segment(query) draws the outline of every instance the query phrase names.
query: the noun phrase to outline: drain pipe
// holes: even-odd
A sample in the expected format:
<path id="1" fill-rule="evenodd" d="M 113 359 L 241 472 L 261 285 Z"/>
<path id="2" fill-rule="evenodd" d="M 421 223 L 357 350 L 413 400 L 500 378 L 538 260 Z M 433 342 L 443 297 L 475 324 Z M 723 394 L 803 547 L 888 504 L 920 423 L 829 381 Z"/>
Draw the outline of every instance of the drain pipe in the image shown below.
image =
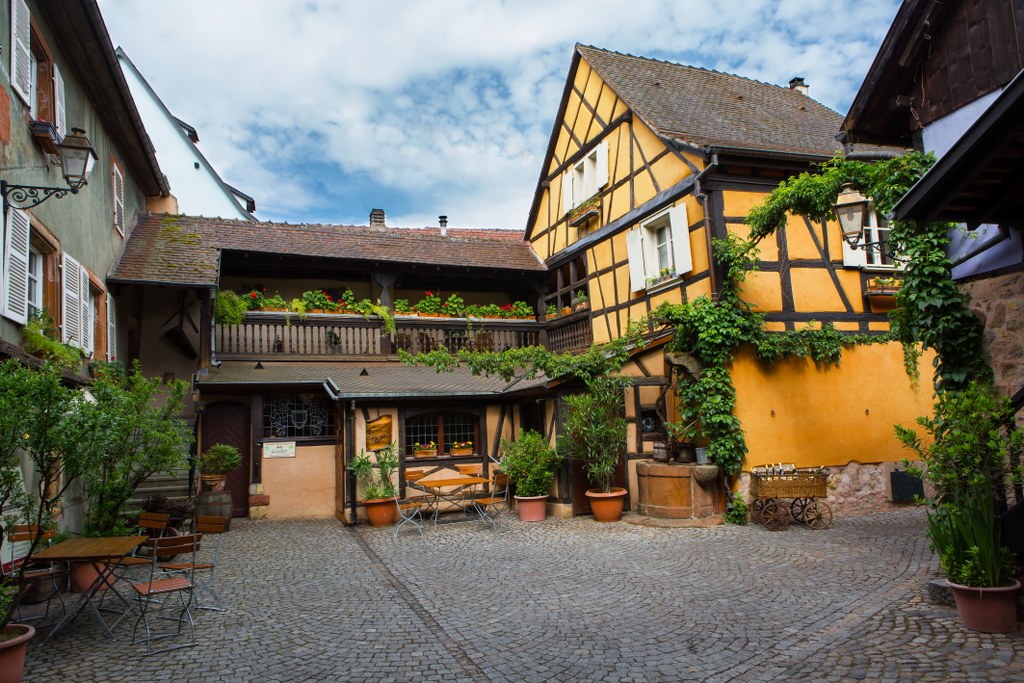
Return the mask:
<path id="1" fill-rule="evenodd" d="M 355 420 L 356 402 L 352 400 L 346 418 L 346 436 L 345 440 L 346 460 L 345 464 L 347 475 L 347 493 L 349 498 L 350 514 L 350 521 L 346 524 L 353 527 L 356 523 L 356 479 L 354 474 L 349 467 L 355 456 L 354 448 L 355 444 L 354 434 L 355 426 Z"/>
<path id="2" fill-rule="evenodd" d="M 695 195 L 701 202 L 704 215 L 706 248 L 709 262 L 708 268 L 712 299 L 715 300 L 718 290 L 713 253 L 711 216 L 708 197 L 703 188 L 702 181 L 706 176 L 718 167 L 719 160 L 717 154 L 712 154 L 710 163 L 701 171 L 697 175 L 695 182 Z"/>

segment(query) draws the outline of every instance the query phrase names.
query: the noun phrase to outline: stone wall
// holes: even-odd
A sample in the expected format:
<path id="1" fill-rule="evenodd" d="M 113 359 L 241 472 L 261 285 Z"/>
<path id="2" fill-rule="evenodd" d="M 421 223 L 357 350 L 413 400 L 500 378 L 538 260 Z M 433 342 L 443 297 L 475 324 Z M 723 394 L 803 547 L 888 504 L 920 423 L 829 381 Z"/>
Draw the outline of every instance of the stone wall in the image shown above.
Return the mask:
<path id="1" fill-rule="evenodd" d="M 1014 273 L 961 284 L 961 288 L 969 298 L 970 309 L 979 317 L 985 329 L 984 336 L 985 347 L 990 356 L 990 363 L 994 370 L 996 386 L 1007 396 L 1012 396 L 1024 386 L 1024 273 Z M 1018 412 L 1018 422 L 1024 420 L 1024 414 Z"/>

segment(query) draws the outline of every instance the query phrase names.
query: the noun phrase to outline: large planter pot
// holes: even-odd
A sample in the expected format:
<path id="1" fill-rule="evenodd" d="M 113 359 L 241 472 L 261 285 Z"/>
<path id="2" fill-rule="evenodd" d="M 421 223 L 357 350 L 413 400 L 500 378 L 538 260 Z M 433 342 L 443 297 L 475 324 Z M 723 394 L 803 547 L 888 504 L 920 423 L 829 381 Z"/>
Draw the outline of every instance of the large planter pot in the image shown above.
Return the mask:
<path id="1" fill-rule="evenodd" d="M 36 634 L 33 626 L 21 624 L 9 624 L 0 635 L 0 681 L 16 683 L 20 683 L 23 679 L 25 657 L 28 641 Z"/>
<path id="2" fill-rule="evenodd" d="M 365 506 L 368 520 L 371 526 L 377 527 L 394 525 L 397 515 L 397 507 L 394 498 L 386 498 L 384 499 L 373 499 L 365 501 Z"/>
<path id="3" fill-rule="evenodd" d="M 595 521 L 602 522 L 611 522 L 618 521 L 621 517 L 625 496 L 627 492 L 625 488 L 612 487 L 610 492 L 606 493 L 602 492 L 598 489 L 589 489 L 585 494 L 589 500 Z"/>
<path id="4" fill-rule="evenodd" d="M 541 496 L 524 497 L 516 495 L 514 497 L 517 502 L 517 510 L 520 521 L 527 522 L 535 522 L 544 521 L 546 517 L 546 504 L 548 496 L 546 494 Z"/>
<path id="5" fill-rule="evenodd" d="M 225 489 L 226 486 L 227 474 L 202 474 L 200 478 L 201 484 L 201 489 L 204 491 L 221 491 Z"/>
<path id="6" fill-rule="evenodd" d="M 1019 581 L 1014 581 L 1013 585 L 1001 587 L 968 587 L 946 580 L 952 590 L 961 621 L 966 628 L 985 633 L 1006 633 L 1014 631 L 1017 625 L 1016 602 L 1016 594 L 1021 585 Z"/>
<path id="7" fill-rule="evenodd" d="M 74 592 L 83 592 L 89 588 L 93 583 L 97 581 L 99 574 L 94 564 L 90 562 L 72 562 L 70 567 L 71 589 Z M 95 590 L 102 591 L 106 590 L 113 585 L 115 579 L 112 575 Z M 4 680 L 0 677 L 0 681 Z"/>

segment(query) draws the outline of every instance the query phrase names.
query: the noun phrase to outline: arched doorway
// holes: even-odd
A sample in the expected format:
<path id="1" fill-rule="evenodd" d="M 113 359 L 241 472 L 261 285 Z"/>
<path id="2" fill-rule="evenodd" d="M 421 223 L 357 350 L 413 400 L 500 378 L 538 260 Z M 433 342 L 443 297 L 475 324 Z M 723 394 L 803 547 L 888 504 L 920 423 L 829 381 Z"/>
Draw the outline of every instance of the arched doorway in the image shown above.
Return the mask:
<path id="1" fill-rule="evenodd" d="M 234 517 L 244 517 L 248 515 L 248 494 L 251 468 L 250 447 L 250 409 L 248 405 L 232 401 L 225 401 L 210 404 L 202 418 L 202 452 L 217 442 L 236 446 L 242 455 L 242 463 L 238 469 L 228 475 L 227 488 L 232 497 Z"/>

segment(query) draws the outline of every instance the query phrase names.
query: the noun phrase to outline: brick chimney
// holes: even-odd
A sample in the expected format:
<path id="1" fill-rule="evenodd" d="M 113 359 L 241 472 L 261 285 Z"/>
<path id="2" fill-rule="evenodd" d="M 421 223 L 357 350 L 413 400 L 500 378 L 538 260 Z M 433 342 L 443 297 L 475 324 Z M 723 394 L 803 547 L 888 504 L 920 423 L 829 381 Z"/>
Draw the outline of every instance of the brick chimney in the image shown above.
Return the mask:
<path id="1" fill-rule="evenodd" d="M 809 86 L 805 82 L 803 77 L 796 76 L 789 81 L 789 89 L 798 91 L 805 95 L 809 95 Z"/>
<path id="2" fill-rule="evenodd" d="M 386 226 L 385 217 L 385 211 L 379 208 L 375 208 L 370 211 L 369 223 L 370 227 L 384 228 Z"/>

